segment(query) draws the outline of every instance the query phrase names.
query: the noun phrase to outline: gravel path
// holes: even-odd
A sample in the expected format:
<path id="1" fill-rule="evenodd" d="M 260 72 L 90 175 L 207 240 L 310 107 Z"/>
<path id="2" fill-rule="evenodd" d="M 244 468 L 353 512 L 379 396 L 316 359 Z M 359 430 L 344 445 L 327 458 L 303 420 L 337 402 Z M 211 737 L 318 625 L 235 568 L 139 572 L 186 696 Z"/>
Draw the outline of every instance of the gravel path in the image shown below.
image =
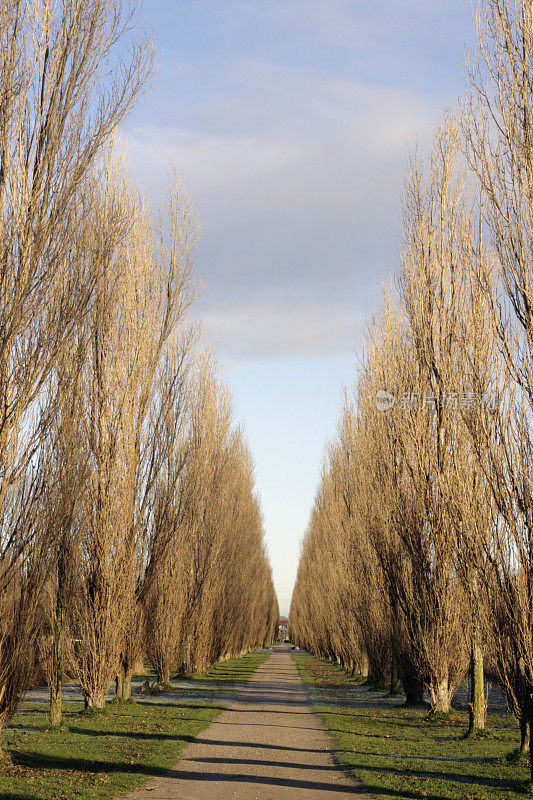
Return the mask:
<path id="1" fill-rule="evenodd" d="M 140 789 L 123 796 L 123 800 L 269 800 L 334 800 L 340 800 L 355 795 L 365 800 L 360 790 L 333 762 L 330 740 L 317 717 L 313 715 L 305 688 L 287 647 L 276 650 L 238 694 L 230 709 L 226 710 L 196 740 L 183 751 L 181 758 L 167 776 L 153 780 Z"/>

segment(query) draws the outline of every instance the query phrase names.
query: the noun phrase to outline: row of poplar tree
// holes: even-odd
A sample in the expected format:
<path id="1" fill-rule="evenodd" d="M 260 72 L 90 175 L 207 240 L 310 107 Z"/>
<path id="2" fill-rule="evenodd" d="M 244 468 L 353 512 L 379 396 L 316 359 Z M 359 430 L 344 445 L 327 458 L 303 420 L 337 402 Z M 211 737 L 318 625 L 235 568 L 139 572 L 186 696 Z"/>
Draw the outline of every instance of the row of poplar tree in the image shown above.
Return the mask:
<path id="1" fill-rule="evenodd" d="M 533 6 L 529 0 L 482 0 L 477 11 L 478 57 L 469 68 L 466 99 L 459 113 L 447 112 L 441 120 L 429 159 L 412 158 L 405 183 L 400 265 L 367 326 L 355 386 L 346 393 L 335 440 L 328 447 L 322 479 L 303 546 L 290 617 L 293 641 L 325 657 L 338 659 L 344 666 L 360 671 L 367 662 L 371 678 L 382 684 L 394 669 L 410 702 L 421 702 L 426 693 L 434 711 L 448 712 L 454 692 L 471 667 L 471 729 L 484 728 L 486 708 L 482 668 L 490 665 L 520 726 L 522 750 L 528 749 L 533 712 Z"/>
<path id="2" fill-rule="evenodd" d="M 275 633 L 278 612 L 254 482 L 253 463 L 242 431 L 233 423 L 231 397 L 198 329 L 187 318 L 197 290 L 191 264 L 199 227 L 186 192 L 170 182 L 165 212 L 155 221 L 144 199 L 129 178 L 124 156 L 117 152 L 115 133 L 153 73 L 153 48 L 137 24 L 135 11 L 116 0 L 77 0 L 70 2 L 0 0 L 0 736 L 28 684 L 43 672 L 50 682 L 52 723 L 61 719 L 61 681 L 65 675 L 78 681 L 87 707 L 102 707 L 113 679 L 119 696 L 129 698 L 133 668 L 145 657 L 153 664 L 162 683 L 176 670 L 186 673 L 268 642 Z"/>

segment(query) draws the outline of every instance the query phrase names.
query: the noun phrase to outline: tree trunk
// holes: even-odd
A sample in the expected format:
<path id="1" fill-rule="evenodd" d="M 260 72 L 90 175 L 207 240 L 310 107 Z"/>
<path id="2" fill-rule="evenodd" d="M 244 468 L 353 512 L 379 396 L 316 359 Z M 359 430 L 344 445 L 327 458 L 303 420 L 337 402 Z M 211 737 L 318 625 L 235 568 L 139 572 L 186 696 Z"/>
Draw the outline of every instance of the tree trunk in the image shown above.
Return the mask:
<path id="1" fill-rule="evenodd" d="M 424 705 L 424 686 L 418 675 L 417 670 L 412 660 L 404 649 L 400 648 L 393 656 L 396 670 L 402 687 L 406 697 L 405 705 L 408 707 L 419 707 Z"/>
<path id="2" fill-rule="evenodd" d="M 424 704 L 424 692 L 422 684 L 418 682 L 415 684 L 406 692 L 406 706 L 420 706 Z"/>
<path id="3" fill-rule="evenodd" d="M 64 629 L 64 596 L 65 574 L 65 562 L 64 555 L 61 549 L 58 560 L 55 610 L 54 621 L 51 665 L 50 680 L 50 722 L 52 726 L 59 726 L 62 721 L 62 664 Z"/>
<path id="4" fill-rule="evenodd" d="M 0 765 L 5 765 L 11 763 L 11 759 L 9 754 L 5 747 L 5 742 L 3 736 L 4 725 L 0 720 Z"/>
<path id="5" fill-rule="evenodd" d="M 119 668 L 116 678 L 116 699 L 119 701 L 129 701 L 131 698 L 131 682 L 133 674 L 133 671 L 130 666 L 123 663 Z"/>
<path id="6" fill-rule="evenodd" d="M 407 674 L 405 673 L 400 676 L 403 689 L 406 696 L 406 706 L 420 706 L 424 704 L 424 689 L 422 683 L 416 675 L 411 673 Z"/>
<path id="7" fill-rule="evenodd" d="M 62 708 L 61 685 L 61 680 L 59 675 L 57 681 L 52 678 L 50 689 L 50 724 L 55 727 L 60 726 L 62 721 Z"/>
<path id="8" fill-rule="evenodd" d="M 170 684 L 170 669 L 168 665 L 164 665 L 159 668 L 158 673 L 158 681 L 161 685 L 165 686 Z"/>
<path id="9" fill-rule="evenodd" d="M 90 693 L 85 695 L 84 699 L 85 703 L 85 708 L 88 709 L 102 710 L 105 706 L 106 700 L 106 694 L 99 692 Z"/>
<path id="10" fill-rule="evenodd" d="M 118 701 L 123 698 L 124 686 L 124 676 L 120 667 L 115 678 L 115 699 Z"/>
<path id="11" fill-rule="evenodd" d="M 530 744 L 530 753 L 531 755 L 531 740 L 533 736 L 533 694 L 530 690 L 527 693 L 528 719 L 528 724 Z M 530 779 L 533 784 L 533 757 L 530 755 Z"/>
<path id="12" fill-rule="evenodd" d="M 471 674 L 471 731 L 481 730 L 485 730 L 486 712 L 486 708 L 484 690 L 484 674 L 483 653 L 481 648 L 478 643 L 472 642 L 471 664 L 470 668 Z"/>
<path id="13" fill-rule="evenodd" d="M 393 657 L 391 660 L 390 676 L 389 695 L 392 696 L 396 695 L 398 691 L 398 678 L 395 660 Z"/>
<path id="14" fill-rule="evenodd" d="M 439 682 L 430 687 L 429 690 L 431 701 L 431 709 L 432 713 L 446 713 L 450 711 L 451 705 L 451 698 L 449 688 L 448 678 L 444 678 Z"/>
<path id="15" fill-rule="evenodd" d="M 525 753 L 530 752 L 530 728 L 529 721 L 525 714 L 520 718 L 520 729 L 521 737 L 520 748 L 520 752 Z"/>
<path id="16" fill-rule="evenodd" d="M 520 752 L 525 753 L 530 751 L 530 732 L 530 713 L 528 699 L 529 693 L 527 683 L 525 663 L 523 658 L 518 659 L 518 672 L 520 680 L 520 720 L 519 720 L 521 736 Z"/>
<path id="17" fill-rule="evenodd" d="M 129 667 L 124 671 L 122 685 L 122 700 L 127 701 L 131 700 L 131 690 L 132 692 L 131 683 L 133 674 L 133 670 Z"/>

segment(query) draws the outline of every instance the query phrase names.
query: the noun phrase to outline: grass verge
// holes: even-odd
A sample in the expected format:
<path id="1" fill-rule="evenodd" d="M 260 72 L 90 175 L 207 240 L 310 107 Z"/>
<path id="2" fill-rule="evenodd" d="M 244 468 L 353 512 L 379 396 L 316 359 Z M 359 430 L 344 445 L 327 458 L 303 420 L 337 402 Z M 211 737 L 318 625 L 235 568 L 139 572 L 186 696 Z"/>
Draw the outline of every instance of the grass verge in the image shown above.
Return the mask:
<path id="1" fill-rule="evenodd" d="M 465 715 L 454 712 L 444 718 L 431 717 L 425 711 L 394 707 L 384 701 L 384 692 L 371 692 L 356 679 L 350 677 L 336 665 L 322 661 L 308 654 L 294 654 L 302 678 L 312 689 L 317 711 L 333 738 L 339 762 L 346 766 L 369 793 L 380 798 L 404 800 L 519 800 L 528 790 L 529 767 L 524 761 L 514 764 L 506 758 L 517 746 L 517 727 L 510 715 L 489 714 L 486 736 L 463 740 L 466 723 Z"/>
<path id="2" fill-rule="evenodd" d="M 139 787 L 148 779 L 165 774 L 175 762 L 181 749 L 212 721 L 225 707 L 221 704 L 204 703 L 200 700 L 191 702 L 108 703 L 102 713 L 87 714 L 82 712 L 82 703 L 71 703 L 65 706 L 63 724 L 60 729 L 50 729 L 47 708 L 44 704 L 23 704 L 6 732 L 5 742 L 14 763 L 0 767 L 0 800 L 106 800 Z M 228 660 L 191 680 L 191 690 L 196 679 L 216 685 L 220 683 L 228 685 L 245 682 L 269 654 L 251 653 L 241 658 Z"/>
<path id="3" fill-rule="evenodd" d="M 246 682 L 266 659 L 270 656 L 270 652 L 251 652 L 241 657 L 234 658 L 219 662 L 206 670 L 205 672 L 194 674 L 191 679 L 192 682 L 196 681 L 207 682 L 217 684 L 222 683 L 225 685 L 232 684 L 238 684 Z"/>

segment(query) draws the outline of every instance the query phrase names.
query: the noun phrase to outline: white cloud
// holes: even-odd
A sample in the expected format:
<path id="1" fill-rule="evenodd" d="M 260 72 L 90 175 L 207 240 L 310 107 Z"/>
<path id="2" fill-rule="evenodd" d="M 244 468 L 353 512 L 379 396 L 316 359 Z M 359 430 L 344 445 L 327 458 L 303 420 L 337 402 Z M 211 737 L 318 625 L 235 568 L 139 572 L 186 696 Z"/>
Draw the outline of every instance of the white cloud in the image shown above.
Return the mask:
<path id="1" fill-rule="evenodd" d="M 418 138 L 428 142 L 435 118 L 435 108 L 405 91 L 334 78 L 322 80 L 312 72 L 253 63 L 241 68 L 241 96 L 218 105 L 207 128 L 142 127 L 130 132 L 129 147 L 134 170 L 149 189 L 166 183 L 165 174 L 173 163 L 188 182 L 199 211 L 203 234 L 196 261 L 207 290 L 199 305 L 205 321 L 222 343 L 224 356 L 248 359 L 258 357 L 339 351 L 351 346 L 355 319 L 362 306 L 369 306 L 377 290 L 377 276 L 395 266 L 403 173 L 408 152 Z"/>
<path id="2" fill-rule="evenodd" d="M 268 309 L 231 310 L 224 313 L 208 313 L 203 315 L 203 323 L 207 330 L 212 332 L 224 350 L 226 364 L 231 367 L 235 362 L 304 357 L 312 353 L 315 358 L 325 357 L 352 350 L 360 317 L 354 313 L 340 313 L 328 308 L 314 308 L 280 310 Z"/>

